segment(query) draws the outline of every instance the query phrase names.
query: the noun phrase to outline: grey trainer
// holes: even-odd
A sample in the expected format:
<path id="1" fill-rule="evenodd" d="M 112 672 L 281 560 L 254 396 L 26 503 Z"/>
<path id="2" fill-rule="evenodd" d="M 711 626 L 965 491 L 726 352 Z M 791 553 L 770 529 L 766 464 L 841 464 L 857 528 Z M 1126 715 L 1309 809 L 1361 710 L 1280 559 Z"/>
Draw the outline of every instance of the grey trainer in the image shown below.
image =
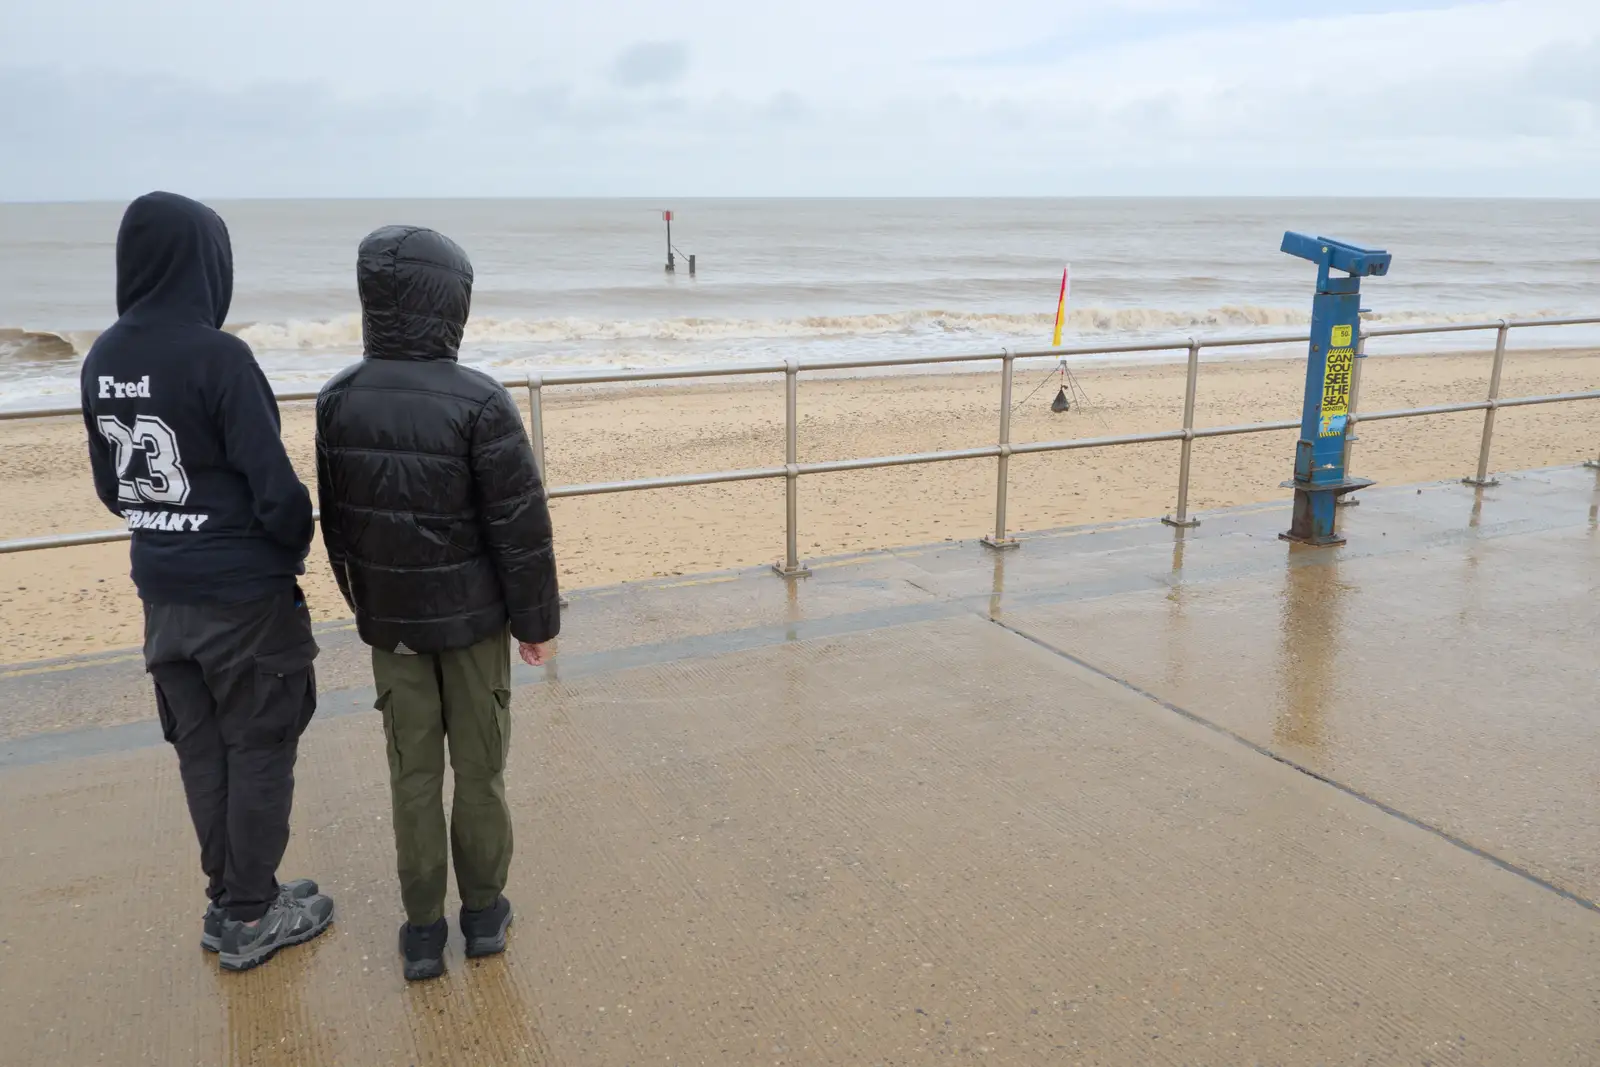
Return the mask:
<path id="1" fill-rule="evenodd" d="M 224 922 L 219 960 L 223 970 L 244 971 L 266 962 L 281 949 L 309 941 L 325 932 L 334 920 L 334 902 L 329 896 L 317 895 L 302 899 L 280 895 L 258 922 L 252 924 L 229 920 Z"/>
<path id="2" fill-rule="evenodd" d="M 204 916 L 201 946 L 206 951 L 214 953 L 220 952 L 222 939 L 222 929 L 227 917 L 225 910 L 213 902 L 209 903 Z M 300 879 L 280 884 L 280 895 L 287 895 L 295 899 L 303 899 L 316 895 L 319 891 L 318 883 L 310 879 Z"/>

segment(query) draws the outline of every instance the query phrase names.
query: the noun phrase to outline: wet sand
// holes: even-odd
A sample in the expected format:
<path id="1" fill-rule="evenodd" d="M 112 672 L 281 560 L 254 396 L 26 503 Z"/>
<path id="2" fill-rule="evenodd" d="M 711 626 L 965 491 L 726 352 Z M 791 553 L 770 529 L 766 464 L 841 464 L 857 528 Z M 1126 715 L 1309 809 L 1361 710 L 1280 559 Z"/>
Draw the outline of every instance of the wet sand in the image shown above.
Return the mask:
<path id="1" fill-rule="evenodd" d="M 783 463 L 783 387 L 781 381 L 624 390 L 551 389 L 545 402 L 548 474 L 555 486 Z M 783 554 L 783 486 L 771 481 L 558 500 L 552 504 L 563 583 L 570 589 L 770 562 Z M 989 445 L 997 432 L 999 375 L 938 375 L 803 381 L 800 394 L 801 462 Z M 800 547 L 803 558 L 980 535 L 992 528 L 996 463 L 983 460 L 811 477 L 800 482 Z M 140 639 L 140 612 L 127 575 L 125 543 L 0 557 L 0 628 L 10 636 L 0 662 L 15 663 L 132 646 Z M 1161 444 L 1013 458 L 1008 496 L 1013 532 L 1163 514 L 1174 508 L 1179 445 Z M 0 481 L 0 539 L 114 527 L 92 492 L 79 421 L 0 423 L 0 442 L 8 461 Z M 1091 403 L 1061 416 L 1049 411 L 1053 381 L 1024 401 L 1048 368 L 1018 369 L 1014 441 L 1092 437 L 1171 429 L 1181 425 L 1184 367 L 1168 365 L 1077 370 Z M 1452 478 L 1473 472 L 1483 415 L 1468 414 L 1367 424 L 1361 429 L 1352 470 L 1388 485 Z M 1288 498 L 1278 484 L 1290 475 L 1294 432 L 1279 432 L 1196 442 L 1190 507 L 1197 510 Z M 1303 361 L 1217 362 L 1202 370 L 1196 418 L 1199 427 L 1298 418 L 1304 371 Z M 1600 452 L 1600 404 L 1588 402 L 1501 411 L 1497 418 L 1493 467 L 1507 470 L 1575 463 Z M 1489 375 L 1488 354 L 1386 358 L 1376 351 L 1365 365 L 1361 409 L 1369 411 L 1482 399 Z M 1507 364 L 1502 396 L 1578 391 L 1600 383 L 1600 352 L 1514 352 Z M 285 406 L 285 439 L 307 483 L 314 477 L 311 405 Z M 319 620 L 347 616 L 319 547 L 312 552 L 305 586 Z"/>

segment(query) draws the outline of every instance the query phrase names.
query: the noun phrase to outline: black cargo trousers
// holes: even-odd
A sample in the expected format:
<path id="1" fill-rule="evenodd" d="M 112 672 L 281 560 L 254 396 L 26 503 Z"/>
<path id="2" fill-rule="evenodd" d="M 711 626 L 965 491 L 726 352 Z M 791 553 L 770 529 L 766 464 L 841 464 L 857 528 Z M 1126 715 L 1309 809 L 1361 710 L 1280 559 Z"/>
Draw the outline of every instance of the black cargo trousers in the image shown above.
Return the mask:
<path id="1" fill-rule="evenodd" d="M 316 708 L 316 690 L 313 663 L 318 651 L 304 597 L 297 587 L 267 598 L 238 604 L 146 604 L 144 655 L 155 689 L 163 737 L 175 747 L 211 900 L 239 922 L 259 919 L 278 894 L 276 875 L 288 841 L 298 743 Z"/>

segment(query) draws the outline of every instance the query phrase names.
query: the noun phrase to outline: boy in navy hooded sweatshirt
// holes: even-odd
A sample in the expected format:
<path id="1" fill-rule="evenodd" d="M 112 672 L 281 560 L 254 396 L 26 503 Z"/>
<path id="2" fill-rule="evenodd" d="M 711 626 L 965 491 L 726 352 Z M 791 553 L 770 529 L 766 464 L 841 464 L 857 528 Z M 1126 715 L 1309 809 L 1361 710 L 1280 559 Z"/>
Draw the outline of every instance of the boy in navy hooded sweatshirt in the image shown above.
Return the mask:
<path id="1" fill-rule="evenodd" d="M 123 216 L 116 247 L 118 320 L 94 344 L 82 367 L 82 401 L 92 469 L 99 498 L 132 530 L 132 576 L 145 609 L 145 665 L 152 676 L 163 737 L 174 746 L 209 885 L 201 942 L 231 971 L 257 966 L 280 949 L 320 935 L 333 920 L 334 905 L 309 879 L 279 885 L 275 876 L 288 841 L 298 740 L 315 711 L 314 642 L 308 610 L 297 583 L 313 536 L 312 504 L 283 447 L 276 401 L 248 345 L 221 329 L 231 301 L 233 272 L 229 235 L 222 219 L 201 203 L 159 191 L 134 200 Z"/>

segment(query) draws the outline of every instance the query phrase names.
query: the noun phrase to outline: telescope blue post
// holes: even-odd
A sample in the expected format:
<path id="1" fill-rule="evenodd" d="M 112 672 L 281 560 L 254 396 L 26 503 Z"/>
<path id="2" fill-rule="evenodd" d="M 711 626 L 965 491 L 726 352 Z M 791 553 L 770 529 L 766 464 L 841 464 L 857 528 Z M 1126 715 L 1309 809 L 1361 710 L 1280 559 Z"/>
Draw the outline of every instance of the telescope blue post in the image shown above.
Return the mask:
<path id="1" fill-rule="evenodd" d="M 1344 538 L 1334 530 L 1338 497 L 1373 484 L 1370 480 L 1349 478 L 1344 468 L 1344 448 L 1356 347 L 1359 336 L 1360 278 L 1386 275 L 1392 258 L 1386 251 L 1363 248 L 1338 241 L 1288 231 L 1280 250 L 1318 265 L 1317 287 L 1314 297 L 1301 433 L 1296 449 L 1293 480 L 1282 484 L 1295 490 L 1292 528 L 1281 537 L 1288 541 L 1319 546 L 1343 544 Z M 1340 271 L 1346 277 L 1333 277 L 1330 271 Z"/>

